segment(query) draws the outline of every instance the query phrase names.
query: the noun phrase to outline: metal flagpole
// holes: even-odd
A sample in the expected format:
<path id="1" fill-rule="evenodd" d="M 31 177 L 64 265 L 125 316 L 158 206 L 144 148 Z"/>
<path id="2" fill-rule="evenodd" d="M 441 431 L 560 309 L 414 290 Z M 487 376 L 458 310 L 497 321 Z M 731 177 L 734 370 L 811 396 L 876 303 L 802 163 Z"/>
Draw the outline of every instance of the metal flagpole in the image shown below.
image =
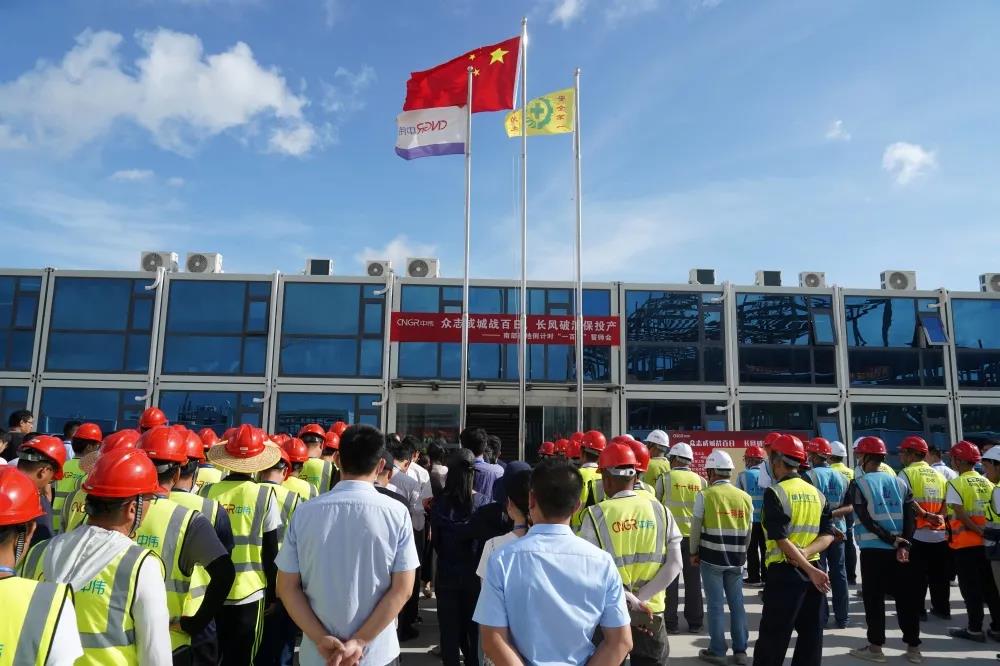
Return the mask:
<path id="1" fill-rule="evenodd" d="M 580 117 L 580 76 L 581 70 L 576 68 L 574 78 L 574 126 L 575 182 L 576 214 L 575 262 L 575 292 L 576 330 L 575 340 L 577 409 L 576 430 L 580 432 L 584 431 L 584 408 L 583 336 L 584 332 L 582 266 L 582 191 Z"/>
<path id="2" fill-rule="evenodd" d="M 461 355 L 460 364 L 460 406 L 459 431 L 465 430 L 466 424 L 468 367 L 469 321 L 469 283 L 471 240 L 471 163 L 472 154 L 471 147 L 472 133 L 473 67 L 469 66 L 467 70 L 468 74 L 467 91 L 467 118 L 465 154 L 465 245 L 462 303 Z"/>
<path id="3" fill-rule="evenodd" d="M 526 85 L 527 29 L 527 17 L 522 19 L 522 30 L 520 42 L 521 119 L 521 271 L 519 320 L 520 324 L 518 347 L 519 405 L 518 445 L 519 459 L 525 459 L 526 435 L 526 407 L 525 403 L 527 366 L 527 197 L 527 173 L 526 169 L 527 139 L 526 107 L 527 101 Z"/>

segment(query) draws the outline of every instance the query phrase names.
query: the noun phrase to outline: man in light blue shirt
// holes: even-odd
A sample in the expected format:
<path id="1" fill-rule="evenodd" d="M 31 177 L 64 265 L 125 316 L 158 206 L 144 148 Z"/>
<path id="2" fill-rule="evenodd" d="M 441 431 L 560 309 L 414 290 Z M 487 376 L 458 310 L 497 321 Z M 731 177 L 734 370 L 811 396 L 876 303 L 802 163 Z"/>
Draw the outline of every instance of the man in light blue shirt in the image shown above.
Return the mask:
<path id="1" fill-rule="evenodd" d="M 373 484 L 384 463 L 385 437 L 377 429 L 364 425 L 350 427 L 340 436 L 341 481 L 329 492 L 300 506 L 294 515 L 276 562 L 278 568 L 277 591 L 289 614 L 304 633 L 299 662 L 304 666 L 321 666 L 338 657 L 345 663 L 359 662 L 367 666 L 384 666 L 398 663 L 399 648 L 394 621 L 411 594 L 419 562 L 409 513 L 404 505 L 377 492 Z"/>
<path id="2" fill-rule="evenodd" d="M 565 461 L 545 461 L 532 471 L 529 510 L 534 524 L 526 536 L 510 543 L 490 557 L 474 617 L 480 625 L 484 653 L 496 664 L 525 662 L 533 665 L 580 664 L 619 666 L 632 648 L 632 633 L 621 578 L 612 558 L 609 554 L 574 535 L 569 526 L 570 517 L 578 509 L 583 480 L 573 465 Z M 596 649 L 591 640 L 599 626 L 604 638 Z"/>

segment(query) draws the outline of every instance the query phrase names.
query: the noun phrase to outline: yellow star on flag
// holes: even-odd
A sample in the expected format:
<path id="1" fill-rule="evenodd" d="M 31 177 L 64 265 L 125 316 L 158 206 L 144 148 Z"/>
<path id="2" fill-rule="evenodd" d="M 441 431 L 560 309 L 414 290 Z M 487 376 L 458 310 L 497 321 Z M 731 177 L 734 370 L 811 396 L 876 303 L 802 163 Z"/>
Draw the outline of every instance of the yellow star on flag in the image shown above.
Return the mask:
<path id="1" fill-rule="evenodd" d="M 474 76 L 479 76 L 480 74 L 480 73 L 479 69 L 474 68 L 473 71 Z"/>
<path id="2" fill-rule="evenodd" d="M 473 60 L 475 59 L 477 54 L 476 53 L 472 53 L 470 54 L 469 55 L 469 60 Z"/>
<path id="3" fill-rule="evenodd" d="M 490 65 L 497 62 L 504 63 L 504 56 L 510 52 L 500 48 L 498 48 L 490 53 L 491 58 Z"/>

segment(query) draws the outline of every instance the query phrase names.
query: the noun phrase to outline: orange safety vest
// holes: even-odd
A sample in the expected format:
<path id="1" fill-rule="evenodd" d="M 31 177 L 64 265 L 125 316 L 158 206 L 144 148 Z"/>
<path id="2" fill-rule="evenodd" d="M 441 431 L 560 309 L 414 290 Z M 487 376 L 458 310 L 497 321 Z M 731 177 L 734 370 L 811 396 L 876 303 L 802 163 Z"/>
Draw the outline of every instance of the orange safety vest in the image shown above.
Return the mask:
<path id="1" fill-rule="evenodd" d="M 974 524 L 985 528 L 986 522 L 986 510 L 991 501 L 994 485 L 987 479 L 974 471 L 967 471 L 948 483 L 956 491 L 962 500 L 962 506 Z M 985 545 L 983 537 L 979 534 L 966 528 L 963 522 L 949 509 L 952 515 L 949 523 L 951 531 L 951 538 L 950 545 L 952 549 L 958 549 Z"/>

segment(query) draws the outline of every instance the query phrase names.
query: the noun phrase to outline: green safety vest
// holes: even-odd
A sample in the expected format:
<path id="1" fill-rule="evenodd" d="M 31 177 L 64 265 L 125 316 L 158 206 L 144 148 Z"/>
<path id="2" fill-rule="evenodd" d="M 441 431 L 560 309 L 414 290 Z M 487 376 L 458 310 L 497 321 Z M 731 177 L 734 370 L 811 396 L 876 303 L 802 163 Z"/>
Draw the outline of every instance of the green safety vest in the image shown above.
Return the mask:
<path id="1" fill-rule="evenodd" d="M 298 477 L 306 481 L 316 489 L 319 495 L 328 491 L 332 488 L 334 469 L 333 463 L 317 458 L 311 458 L 304 463 L 304 465 Z"/>
<path id="2" fill-rule="evenodd" d="M 199 492 L 202 487 L 207 484 L 217 483 L 224 478 L 221 470 L 211 466 L 200 466 L 197 471 L 194 487 L 196 492 Z"/>
<path id="3" fill-rule="evenodd" d="M 612 555 L 626 589 L 635 593 L 654 577 L 667 560 L 666 540 L 668 519 L 663 505 L 656 499 L 635 495 L 630 497 L 611 498 L 588 508 L 585 519 L 591 522 L 601 548 Z M 653 613 L 662 613 L 665 609 L 665 591 L 661 591 L 652 597 L 647 604 Z"/>
<path id="4" fill-rule="evenodd" d="M 317 496 L 318 492 L 316 488 L 306 481 L 296 476 L 290 476 L 280 485 L 293 491 L 300 497 L 300 501 L 307 501 Z"/>
<path id="5" fill-rule="evenodd" d="M 769 487 L 777 497 L 785 513 L 790 519 L 788 540 L 800 548 L 805 548 L 818 537 L 822 513 L 826 503 L 824 494 L 800 477 L 793 476 Z M 768 539 L 766 543 L 766 553 L 765 566 L 788 561 L 774 540 Z M 818 561 L 821 555 L 817 553 L 809 557 L 810 561 Z M 768 527 L 764 524 L 765 534 Z"/>
<path id="6" fill-rule="evenodd" d="M 595 482 L 600 481 L 601 477 L 600 472 L 597 467 L 581 467 L 577 469 L 583 481 L 581 490 L 580 501 L 580 508 L 576 511 L 571 518 L 570 525 L 575 531 L 579 531 L 582 522 L 589 504 L 593 504 L 593 486 Z"/>
<path id="7" fill-rule="evenodd" d="M 702 561 L 725 567 L 741 566 L 745 563 L 748 544 L 748 539 L 753 517 L 753 508 L 752 499 L 749 494 L 727 482 L 712 484 L 703 491 L 704 507 L 698 555 Z"/>
<path id="8" fill-rule="evenodd" d="M 707 481 L 699 475 L 687 469 L 672 469 L 657 480 L 656 495 L 669 510 L 674 518 L 683 537 L 690 537 L 692 519 L 696 495 L 707 487 Z"/>
<path id="9" fill-rule="evenodd" d="M 135 626 L 132 611 L 141 566 L 150 557 L 162 565 L 158 557 L 149 550 L 137 545 L 131 545 L 113 558 L 109 564 L 81 589 L 75 590 L 74 605 L 84 655 L 75 661 L 75 666 L 138 666 L 139 662 L 136 646 Z M 44 581 L 44 554 L 52 540 L 46 540 L 32 547 L 22 565 L 24 576 Z"/>
<path id="10" fill-rule="evenodd" d="M 3 594 L 4 609 L 0 617 L 0 663 L 4 666 L 46 666 L 62 608 L 68 601 L 72 604 L 72 595 L 68 585 L 53 583 L 45 583 L 15 576 L 0 580 L 0 590 Z"/>
<path id="11" fill-rule="evenodd" d="M 671 468 L 668 458 L 664 457 L 652 457 L 649 462 L 647 470 L 643 477 L 645 483 L 655 488 L 657 482 L 660 477 L 670 472 Z"/>
<path id="12" fill-rule="evenodd" d="M 282 523 L 278 530 L 278 540 L 279 548 L 283 543 L 284 535 L 295 511 L 298 506 L 299 499 L 299 495 L 290 489 L 278 484 L 273 484 L 269 483 L 261 485 L 269 485 L 274 492 L 274 497 L 278 504 L 281 516 Z"/>
<path id="13" fill-rule="evenodd" d="M 273 493 L 271 485 L 257 483 L 247 480 L 224 480 L 218 483 L 204 486 L 201 491 L 202 495 L 215 500 L 225 509 L 230 519 L 234 540 L 232 558 L 236 573 L 235 579 L 227 599 L 231 601 L 239 601 L 266 588 L 266 579 L 262 563 L 264 522 Z"/>
<path id="14" fill-rule="evenodd" d="M 830 468 L 835 470 L 842 474 L 849 482 L 854 480 L 854 471 L 844 463 L 840 462 L 830 464 Z"/>
<path id="15" fill-rule="evenodd" d="M 191 492 L 179 491 L 172 491 L 169 498 L 178 504 L 202 513 L 215 528 L 220 508 L 218 502 L 198 495 Z M 202 565 L 195 565 L 191 575 L 189 591 L 183 605 L 183 615 L 192 616 L 197 613 L 202 603 L 210 578 Z"/>
<path id="16" fill-rule="evenodd" d="M 79 459 L 75 458 L 66 462 L 63 467 L 64 478 L 54 483 L 52 506 L 53 514 L 53 527 L 56 532 L 60 532 L 62 523 L 62 511 L 66 501 L 80 486 L 86 475 L 81 468 Z"/>
<path id="17" fill-rule="evenodd" d="M 85 507 L 87 494 L 81 487 L 65 500 L 62 509 L 60 520 L 63 533 L 68 532 L 85 523 L 87 518 Z"/>
<path id="18" fill-rule="evenodd" d="M 180 555 L 186 536 L 186 532 L 196 512 L 167 498 L 158 497 L 144 507 L 145 516 L 135 536 L 136 543 L 153 551 L 159 556 L 165 567 L 165 584 L 168 612 L 172 628 L 180 621 L 191 584 L 191 575 L 183 572 L 180 566 Z M 191 636 L 185 632 L 171 628 L 170 634 L 172 651 L 191 644 Z"/>

